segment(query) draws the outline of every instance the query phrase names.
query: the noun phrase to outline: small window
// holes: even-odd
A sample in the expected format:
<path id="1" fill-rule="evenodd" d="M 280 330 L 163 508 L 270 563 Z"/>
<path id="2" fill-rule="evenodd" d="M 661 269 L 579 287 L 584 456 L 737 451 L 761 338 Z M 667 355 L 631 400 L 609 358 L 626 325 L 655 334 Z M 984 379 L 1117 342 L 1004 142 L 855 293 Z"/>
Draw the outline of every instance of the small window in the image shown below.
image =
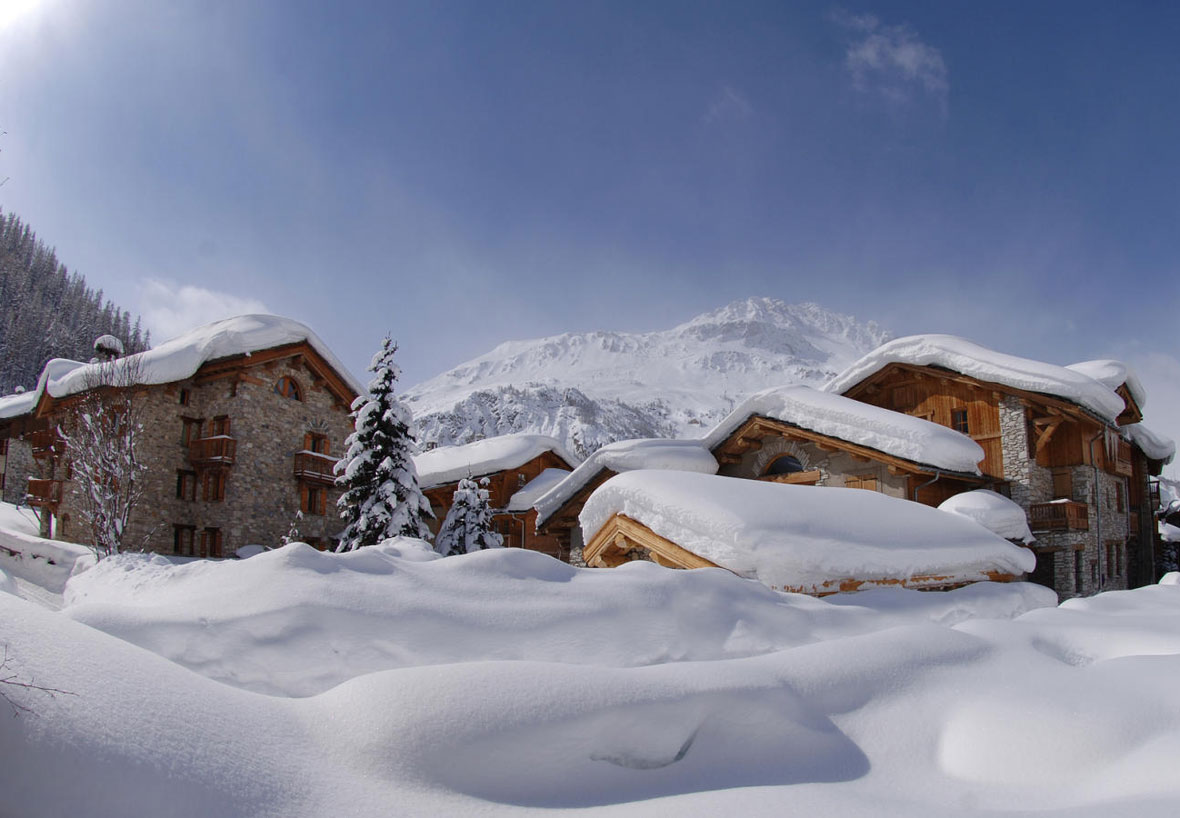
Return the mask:
<path id="1" fill-rule="evenodd" d="M 191 471 L 177 471 L 176 498 L 191 501 L 196 499 L 196 495 L 197 477 L 195 472 Z"/>
<path id="2" fill-rule="evenodd" d="M 951 416 L 951 428 L 964 434 L 969 434 L 968 414 L 967 410 L 963 409 L 953 410 Z"/>
<path id="3" fill-rule="evenodd" d="M 187 525 L 174 525 L 174 554 L 181 556 L 193 556 L 195 527 Z"/>
<path id="4" fill-rule="evenodd" d="M 182 387 L 179 391 L 179 404 L 183 406 L 188 406 L 190 402 L 191 396 L 190 390 Z"/>
<path id="5" fill-rule="evenodd" d="M 200 541 L 200 547 L 199 556 L 206 557 L 220 558 L 223 554 L 221 530 L 217 528 L 206 528 L 201 532 Z"/>
<path id="6" fill-rule="evenodd" d="M 275 392 L 283 397 L 297 401 L 302 401 L 300 387 L 293 377 L 283 376 L 276 383 L 275 388 Z"/>
<path id="7" fill-rule="evenodd" d="M 773 461 L 767 469 L 765 475 L 785 475 L 803 471 L 804 467 L 799 459 L 790 455 L 784 455 Z"/>
<path id="8" fill-rule="evenodd" d="M 203 423 L 203 419 L 190 418 L 186 417 L 182 419 L 182 430 L 181 443 L 186 446 L 190 444 L 195 440 L 201 438 L 201 430 Z"/>
<path id="9" fill-rule="evenodd" d="M 325 455 L 329 454 L 330 446 L 329 440 L 326 435 L 318 433 L 306 433 L 305 438 L 304 447 L 306 451 Z"/>
<path id="10" fill-rule="evenodd" d="M 844 478 L 844 483 L 845 487 L 874 491 L 878 490 L 876 475 L 869 474 L 867 475 L 849 475 Z"/>
<path id="11" fill-rule="evenodd" d="M 211 502 L 223 501 L 225 497 L 225 489 L 226 481 L 225 474 L 220 471 L 210 471 L 203 474 L 202 485 L 202 499 Z"/>
<path id="12" fill-rule="evenodd" d="M 326 514 L 326 498 L 327 492 L 325 488 L 305 484 L 301 486 L 301 510 L 304 514 L 311 515 L 322 515 Z"/>
<path id="13" fill-rule="evenodd" d="M 212 419 L 209 424 L 209 437 L 230 436 L 230 419 L 226 416 L 222 415 Z"/>
<path id="14" fill-rule="evenodd" d="M 1115 484 L 1116 502 L 1116 508 L 1118 513 L 1125 513 L 1125 503 L 1123 486 L 1121 482 Z"/>

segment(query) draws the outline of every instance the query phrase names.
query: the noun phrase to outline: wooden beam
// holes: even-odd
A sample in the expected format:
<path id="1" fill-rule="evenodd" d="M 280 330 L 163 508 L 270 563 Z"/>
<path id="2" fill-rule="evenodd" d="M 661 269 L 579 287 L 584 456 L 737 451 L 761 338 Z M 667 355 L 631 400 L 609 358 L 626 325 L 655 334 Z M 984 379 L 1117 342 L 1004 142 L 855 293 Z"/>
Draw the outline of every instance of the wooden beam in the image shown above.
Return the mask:
<path id="1" fill-rule="evenodd" d="M 1039 454 L 1045 446 L 1047 446 L 1054 433 L 1060 426 L 1065 418 L 1058 418 L 1045 427 L 1038 436 L 1036 443 L 1036 452 Z"/>

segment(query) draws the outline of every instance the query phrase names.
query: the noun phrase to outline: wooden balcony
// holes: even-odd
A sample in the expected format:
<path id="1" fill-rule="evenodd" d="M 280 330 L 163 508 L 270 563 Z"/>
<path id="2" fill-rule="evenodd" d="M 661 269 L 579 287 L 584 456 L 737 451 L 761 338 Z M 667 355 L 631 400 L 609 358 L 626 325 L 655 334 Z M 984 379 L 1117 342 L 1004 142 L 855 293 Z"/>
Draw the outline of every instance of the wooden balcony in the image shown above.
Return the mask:
<path id="1" fill-rule="evenodd" d="M 296 478 L 305 481 L 325 485 L 333 485 L 335 481 L 334 467 L 338 459 L 330 456 L 308 451 L 301 451 L 294 454 L 293 474 Z"/>
<path id="2" fill-rule="evenodd" d="M 190 444 L 189 458 L 191 463 L 197 467 L 230 466 L 235 462 L 236 452 L 236 439 L 223 435 L 194 439 Z"/>
<path id="3" fill-rule="evenodd" d="M 65 448 L 65 442 L 55 429 L 43 429 L 33 433 L 30 438 L 32 456 L 36 459 L 51 459 L 64 452 Z"/>
<path id="4" fill-rule="evenodd" d="M 1086 504 L 1074 501 L 1057 501 L 1053 502 L 1033 504 L 1029 510 L 1030 528 L 1035 531 L 1079 530 L 1084 531 L 1089 529 L 1088 518 L 1088 508 Z"/>
<path id="5" fill-rule="evenodd" d="M 30 506 L 54 509 L 61 503 L 63 492 L 63 481 L 59 480 L 29 478 L 26 499 Z"/>

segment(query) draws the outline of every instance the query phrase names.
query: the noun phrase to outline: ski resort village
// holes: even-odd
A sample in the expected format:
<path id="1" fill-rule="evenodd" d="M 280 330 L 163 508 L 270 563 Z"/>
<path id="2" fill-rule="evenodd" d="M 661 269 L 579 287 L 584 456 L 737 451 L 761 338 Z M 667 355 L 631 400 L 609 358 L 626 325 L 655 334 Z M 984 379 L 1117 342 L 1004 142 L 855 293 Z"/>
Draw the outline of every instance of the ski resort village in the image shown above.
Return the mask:
<path id="1" fill-rule="evenodd" d="M 428 401 L 430 384 L 402 399 L 394 344 L 386 338 L 363 385 L 306 324 L 259 313 L 220 320 L 134 354 L 108 333 L 96 340 L 90 361 L 49 360 L 34 387 L 0 398 L 0 563 L 5 617 L 3 793 L 14 814 L 167 815 L 467 814 L 596 807 L 612 813 L 779 813 L 785 803 L 834 814 L 987 813 L 1025 808 L 1169 814 L 1180 721 L 1174 699 L 1180 616 L 1171 483 L 1160 477 L 1175 447 L 1143 422 L 1148 396 L 1133 371 L 1114 359 L 1055 366 L 941 334 L 881 340 L 819 384 L 775 383 L 719 403 L 701 395 L 682 436 L 599 441 L 568 411 L 555 418 L 513 386 L 509 431 L 464 408 L 469 394 L 421 421 L 443 440 L 420 438 L 410 405 Z M 750 336 L 846 334 L 851 318 L 754 298 L 689 322 Z M 487 406 L 487 383 L 468 383 Z M 598 338 L 599 355 L 620 346 Z"/>

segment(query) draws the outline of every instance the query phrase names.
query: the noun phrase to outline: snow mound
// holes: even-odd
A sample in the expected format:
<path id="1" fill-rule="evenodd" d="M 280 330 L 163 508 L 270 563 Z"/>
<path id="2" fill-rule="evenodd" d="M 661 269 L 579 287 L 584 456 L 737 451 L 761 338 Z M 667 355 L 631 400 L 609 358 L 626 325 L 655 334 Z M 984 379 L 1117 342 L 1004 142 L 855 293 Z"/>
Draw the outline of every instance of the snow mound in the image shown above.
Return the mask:
<path id="1" fill-rule="evenodd" d="M 950 471 L 978 474 L 978 463 L 985 457 L 982 448 L 974 441 L 958 432 L 925 420 L 874 406 L 806 386 L 798 385 L 769 389 L 752 396 L 741 404 L 704 438 L 705 448 L 713 450 L 751 417 L 761 416 L 786 422 L 801 428 L 877 450 L 912 462 Z"/>
<path id="2" fill-rule="evenodd" d="M 279 346 L 306 341 L 335 370 L 354 392 L 363 395 L 363 387 L 315 333 L 304 325 L 291 319 L 270 315 L 257 314 L 233 317 L 196 328 L 148 350 L 116 361 L 139 370 L 138 384 L 162 384 L 190 378 L 204 363 L 226 357 L 251 353 Z M 0 399 L 0 418 L 16 416 L 30 411 L 45 392 L 57 399 L 85 390 L 99 372 L 100 364 L 82 364 L 55 358 L 47 364 L 34 391 Z"/>
<path id="3" fill-rule="evenodd" d="M 999 537 L 973 521 L 908 501 L 860 489 L 796 486 L 682 472 L 638 471 L 614 476 L 592 493 L 579 518 L 588 538 L 617 513 L 632 518 L 668 540 L 743 577 L 757 579 L 770 587 L 809 590 L 832 590 L 824 584 L 849 579 L 872 581 L 904 580 L 917 576 L 947 576 L 961 582 L 987 579 L 988 572 L 1022 575 L 1035 567 L 1035 555 Z"/>
<path id="4" fill-rule="evenodd" d="M 1024 510 L 1010 499 L 991 490 L 979 489 L 958 494 L 948 499 L 938 506 L 939 510 L 963 516 L 981 525 L 999 536 L 1009 540 L 1018 540 L 1026 544 L 1034 541 Z"/>
<path id="5" fill-rule="evenodd" d="M 538 527 L 605 469 L 618 473 L 642 469 L 660 469 L 715 474 L 718 468 L 716 460 L 700 440 L 635 439 L 615 442 L 602 447 L 592 454 L 560 483 L 536 501 L 535 506 L 538 511 Z"/>
<path id="6" fill-rule="evenodd" d="M 1121 431 L 1152 460 L 1161 461 L 1165 464 L 1171 463 L 1175 454 L 1175 444 L 1172 440 L 1154 432 L 1140 422 L 1121 427 Z"/>
<path id="7" fill-rule="evenodd" d="M 573 468 L 580 462 L 568 452 L 559 441 L 551 437 L 533 434 L 512 434 L 490 438 L 459 446 L 444 446 L 416 455 L 414 459 L 420 486 L 424 488 L 447 484 L 468 477 L 477 478 L 501 471 L 515 468 L 547 452 L 553 452 Z"/>
<path id="8" fill-rule="evenodd" d="M 863 357 L 824 386 L 825 391 L 842 394 L 891 363 L 903 363 L 921 366 L 937 366 L 988 382 L 996 383 L 1022 390 L 1065 399 L 1089 410 L 1102 419 L 1113 422 L 1125 407 L 1124 400 L 1109 387 L 1083 373 L 1064 367 L 998 352 L 956 336 L 931 334 L 906 337 L 888 342 Z"/>

